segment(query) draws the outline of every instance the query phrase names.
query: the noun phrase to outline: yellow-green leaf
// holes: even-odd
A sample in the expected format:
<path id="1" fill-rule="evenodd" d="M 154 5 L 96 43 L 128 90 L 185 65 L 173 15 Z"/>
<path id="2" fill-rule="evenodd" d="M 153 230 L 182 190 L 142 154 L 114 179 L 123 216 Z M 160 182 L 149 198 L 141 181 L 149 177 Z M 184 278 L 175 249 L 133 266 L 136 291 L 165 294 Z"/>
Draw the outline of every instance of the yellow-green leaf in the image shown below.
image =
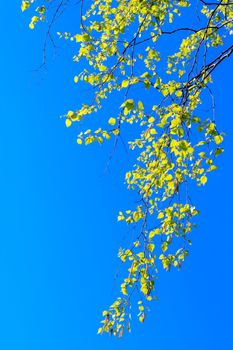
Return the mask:
<path id="1" fill-rule="evenodd" d="M 204 174 L 200 179 L 201 184 L 205 185 L 207 181 L 207 178 Z"/>
<path id="2" fill-rule="evenodd" d="M 116 119 L 112 117 L 110 119 L 109 117 L 108 124 L 111 124 L 109 125 L 114 126 L 116 123 Z"/>
<path id="3" fill-rule="evenodd" d="M 222 144 L 223 138 L 221 135 L 215 135 L 217 136 L 214 136 L 214 137 L 215 142 L 218 146 L 221 142 Z"/>
<path id="4" fill-rule="evenodd" d="M 24 11 L 30 7 L 30 2 L 28 1 L 22 1 L 21 8 L 22 11 Z"/>
<path id="5" fill-rule="evenodd" d="M 66 127 L 70 127 L 72 125 L 72 121 L 70 119 L 66 119 L 65 123 L 66 125 Z"/>
<path id="6" fill-rule="evenodd" d="M 124 88 L 128 87 L 129 83 L 129 81 L 127 80 L 123 80 L 121 86 Z"/>

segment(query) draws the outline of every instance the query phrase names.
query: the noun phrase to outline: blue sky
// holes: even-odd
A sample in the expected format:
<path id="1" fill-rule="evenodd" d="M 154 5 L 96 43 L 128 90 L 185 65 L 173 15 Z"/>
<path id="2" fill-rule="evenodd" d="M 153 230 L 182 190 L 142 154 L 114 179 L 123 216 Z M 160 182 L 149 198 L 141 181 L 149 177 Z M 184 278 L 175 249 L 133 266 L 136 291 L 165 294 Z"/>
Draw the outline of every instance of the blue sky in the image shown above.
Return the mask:
<path id="1" fill-rule="evenodd" d="M 72 51 L 64 44 L 59 50 L 56 59 L 50 62 L 47 72 L 34 70 L 41 64 L 42 44 L 41 30 L 31 32 L 27 26 L 27 17 L 21 15 L 19 1 L 3 2 L 1 9 L 1 65 L 2 69 L 1 90 L 1 192 L 0 278 L 0 348 L 4 350 L 47 350 L 138 349 L 145 348 L 184 350 L 233 349 L 232 330 L 233 325 L 232 316 L 233 311 L 232 250 L 233 240 L 232 231 L 232 138 L 233 134 L 232 97 L 233 61 L 228 59 L 216 72 L 214 92 L 216 96 L 218 126 L 228 134 L 225 143 L 225 152 L 218 161 L 219 170 L 211 175 L 207 185 L 194 193 L 195 201 L 201 211 L 197 229 L 193 234 L 193 244 L 190 256 L 180 272 L 163 273 L 158 283 L 158 293 L 160 300 L 152 305 L 152 310 L 144 324 L 133 323 L 133 332 L 122 339 L 115 339 L 108 336 L 97 336 L 96 332 L 102 311 L 112 302 L 118 291 L 119 281 L 113 281 L 118 267 L 117 249 L 123 245 L 127 231 L 123 226 L 116 223 L 116 216 L 122 205 L 130 207 L 132 198 L 123 185 L 123 177 L 130 164 L 129 156 L 119 150 L 112 162 L 110 171 L 106 173 L 105 168 L 111 147 L 78 147 L 75 142 L 77 130 L 64 127 L 64 121 L 59 116 L 85 98 L 86 91 L 79 90 L 72 80 L 76 68 L 71 62 Z"/>

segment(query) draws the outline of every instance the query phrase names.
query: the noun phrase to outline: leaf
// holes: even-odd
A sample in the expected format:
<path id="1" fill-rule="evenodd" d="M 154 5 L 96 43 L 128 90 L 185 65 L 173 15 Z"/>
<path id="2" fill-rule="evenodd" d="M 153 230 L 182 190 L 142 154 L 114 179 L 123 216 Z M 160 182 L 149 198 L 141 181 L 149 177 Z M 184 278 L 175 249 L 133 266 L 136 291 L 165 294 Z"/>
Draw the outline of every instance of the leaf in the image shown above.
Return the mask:
<path id="1" fill-rule="evenodd" d="M 144 110 L 144 106 L 142 102 L 143 101 L 138 101 L 138 109 L 140 110 Z"/>
<path id="2" fill-rule="evenodd" d="M 130 112 L 134 107 L 134 101 L 133 99 L 130 99 L 126 100 L 122 106 L 125 106 L 124 111 L 124 115 L 126 115 L 130 113 Z"/>
<path id="3" fill-rule="evenodd" d="M 138 212 L 134 212 L 133 217 L 133 218 L 135 222 L 139 221 L 140 217 L 140 214 Z"/>
<path id="4" fill-rule="evenodd" d="M 148 123 L 152 123 L 156 120 L 155 119 L 154 117 L 150 117 L 148 120 Z"/>
<path id="5" fill-rule="evenodd" d="M 101 334 L 103 332 L 103 328 L 102 327 L 98 328 L 97 333 L 97 334 Z"/>
<path id="6" fill-rule="evenodd" d="M 119 135 L 120 132 L 119 129 L 115 128 L 117 129 L 113 129 L 112 132 L 115 136 Z"/>
<path id="7" fill-rule="evenodd" d="M 161 233 L 160 229 L 156 229 L 152 231 L 149 233 L 149 238 L 151 239 L 156 235 L 160 235 Z"/>
<path id="8" fill-rule="evenodd" d="M 107 70 L 107 67 L 105 65 L 101 65 L 98 67 L 100 72 L 103 72 Z"/>
<path id="9" fill-rule="evenodd" d="M 162 252 L 163 252 L 167 251 L 168 247 L 168 243 L 167 242 L 163 242 L 162 247 L 161 245 Z"/>
<path id="10" fill-rule="evenodd" d="M 66 127 L 70 127 L 72 125 L 72 121 L 70 119 L 66 119 L 65 123 L 66 125 Z"/>
<path id="11" fill-rule="evenodd" d="M 201 184 L 204 185 L 205 185 L 207 181 L 207 177 L 205 175 L 201 177 L 200 180 Z"/>
<path id="12" fill-rule="evenodd" d="M 217 156 L 224 152 L 224 149 L 219 147 L 214 151 L 215 156 Z"/>
<path id="13" fill-rule="evenodd" d="M 89 34 L 87 33 L 83 34 L 79 35 L 81 34 L 76 34 L 74 37 L 77 43 L 78 42 L 87 42 L 91 40 L 89 39 L 91 39 Z"/>
<path id="14" fill-rule="evenodd" d="M 92 142 L 96 139 L 92 136 L 88 136 L 85 140 L 85 145 L 90 145 L 88 144 L 94 143 Z"/>
<path id="15" fill-rule="evenodd" d="M 144 322 L 145 318 L 145 314 L 144 313 L 140 316 L 139 315 L 139 320 L 142 324 Z"/>
<path id="16" fill-rule="evenodd" d="M 87 42 L 90 41 L 91 38 L 89 34 L 88 33 L 84 33 L 82 36 L 82 40 L 83 42 Z"/>
<path id="17" fill-rule="evenodd" d="M 72 111 L 68 111 L 67 113 L 67 117 L 70 118 L 72 118 L 74 114 L 74 112 Z"/>
<path id="18" fill-rule="evenodd" d="M 150 129 L 150 134 L 153 135 L 157 134 L 157 132 L 155 128 L 151 128 L 153 129 Z"/>
<path id="19" fill-rule="evenodd" d="M 155 250 L 155 245 L 151 243 L 147 245 L 147 249 L 151 252 L 153 252 L 154 248 Z"/>
<path id="20" fill-rule="evenodd" d="M 178 97 L 181 97 L 182 96 L 182 92 L 183 91 L 179 90 L 174 94 Z"/>
<path id="21" fill-rule="evenodd" d="M 221 135 L 215 135 L 217 136 L 214 136 L 214 137 L 215 142 L 218 146 L 221 142 L 222 144 L 223 138 Z"/>
<path id="22" fill-rule="evenodd" d="M 114 126 L 116 123 L 116 119 L 112 117 L 110 119 L 109 117 L 108 124 L 111 124 L 109 125 Z"/>
<path id="23" fill-rule="evenodd" d="M 30 7 L 30 2 L 28 1 L 22 1 L 21 8 L 22 12 L 23 12 Z"/>
<path id="24" fill-rule="evenodd" d="M 129 84 L 129 81 L 127 80 L 123 80 L 121 85 L 123 88 L 127 88 Z"/>
<path id="25" fill-rule="evenodd" d="M 157 219 L 161 219 L 164 218 L 164 213 L 162 212 L 160 212 L 157 217 Z"/>

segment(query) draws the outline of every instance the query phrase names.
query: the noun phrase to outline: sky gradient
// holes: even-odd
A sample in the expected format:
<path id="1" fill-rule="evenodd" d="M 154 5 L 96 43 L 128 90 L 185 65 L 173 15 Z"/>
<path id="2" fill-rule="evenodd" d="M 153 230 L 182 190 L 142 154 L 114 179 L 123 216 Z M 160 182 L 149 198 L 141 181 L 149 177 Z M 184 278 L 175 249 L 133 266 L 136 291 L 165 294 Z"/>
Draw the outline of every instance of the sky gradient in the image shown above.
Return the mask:
<path id="1" fill-rule="evenodd" d="M 120 339 L 96 335 L 102 310 L 111 304 L 118 292 L 120 280 L 113 280 L 118 267 L 117 250 L 123 244 L 128 229 L 116 222 L 117 212 L 123 208 L 132 206 L 132 197 L 123 184 L 125 170 L 130 168 L 131 160 L 121 149 L 115 153 L 109 172 L 104 171 L 112 146 L 80 147 L 76 145 L 77 130 L 65 127 L 64 121 L 59 116 L 77 105 L 85 96 L 86 91 L 82 91 L 72 83 L 76 68 L 72 62 L 72 50 L 65 44 L 60 46 L 55 58 L 51 59 L 47 71 L 35 69 L 41 64 L 43 39 L 40 29 L 33 32 L 28 29 L 28 18 L 20 13 L 20 0 L 2 3 L 1 19 L 2 47 L 1 64 L 2 72 L 1 97 L 1 198 L 0 273 L 0 348 L 4 350 L 95 350 L 133 349 L 184 350 L 216 350 L 233 348 L 232 330 L 233 296 L 232 252 L 233 238 L 232 220 L 233 176 L 232 154 L 233 144 L 232 91 L 233 65 L 232 58 L 224 62 L 215 74 L 214 93 L 216 97 L 218 129 L 226 132 L 225 151 L 218 161 L 219 170 L 212 173 L 206 186 L 197 189 L 193 196 L 201 214 L 198 220 L 198 227 L 192 235 L 193 244 L 190 255 L 180 272 L 161 273 L 157 289 L 159 301 L 154 303 L 144 325 L 136 321 L 132 324 L 132 333 Z"/>

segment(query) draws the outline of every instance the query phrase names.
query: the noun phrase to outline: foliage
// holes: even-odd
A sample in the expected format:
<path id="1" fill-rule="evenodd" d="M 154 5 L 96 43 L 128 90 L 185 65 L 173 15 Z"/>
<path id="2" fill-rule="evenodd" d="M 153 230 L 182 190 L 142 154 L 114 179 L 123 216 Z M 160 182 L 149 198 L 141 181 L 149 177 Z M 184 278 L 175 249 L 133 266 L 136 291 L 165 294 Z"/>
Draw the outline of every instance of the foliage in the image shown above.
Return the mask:
<path id="1" fill-rule="evenodd" d="M 215 121 L 214 99 L 210 87 L 212 80 L 211 75 L 220 63 L 232 54 L 233 48 L 229 43 L 232 32 L 233 6 L 228 0 L 216 1 L 209 3 L 202 0 L 195 2 L 183 0 L 97 0 L 88 4 L 89 8 L 84 11 L 84 1 L 80 2 L 80 23 L 81 31 L 77 33 L 58 33 L 59 37 L 76 42 L 78 47 L 77 52 L 74 57 L 75 62 L 85 61 L 85 69 L 74 77 L 74 82 L 83 81 L 93 86 L 93 99 L 76 110 L 66 112 L 66 127 L 88 120 L 90 115 L 100 110 L 105 100 L 112 93 L 120 99 L 118 115 L 107 115 L 97 130 L 82 130 L 77 137 L 77 143 L 88 145 L 94 142 L 101 144 L 108 140 L 114 139 L 116 145 L 126 124 L 130 125 L 137 134 L 136 138 L 128 140 L 129 148 L 135 152 L 135 163 L 133 169 L 127 172 L 125 179 L 128 189 L 136 191 L 139 198 L 136 207 L 119 213 L 118 220 L 134 227 L 135 241 L 125 249 L 120 248 L 118 256 L 127 267 L 128 271 L 121 285 L 121 294 L 107 310 L 103 312 L 103 322 L 97 333 L 109 332 L 111 334 L 121 336 L 125 328 L 130 330 L 132 300 L 137 305 L 139 322 L 144 322 L 150 301 L 157 298 L 155 290 L 157 277 L 161 267 L 167 271 L 174 267 L 179 269 L 188 255 L 191 243 L 190 235 L 195 225 L 193 218 L 199 213 L 190 198 L 190 183 L 202 186 L 206 184 L 210 172 L 216 170 L 215 158 L 223 152 L 222 144 L 223 134 L 218 131 Z M 47 23 L 47 39 L 51 34 L 51 28 L 57 17 L 72 1 L 38 1 L 22 1 L 22 11 L 35 4 L 36 14 L 32 18 L 29 26 L 32 30 L 39 21 Z M 205 104 L 212 100 L 212 107 L 204 117 L 200 106 L 203 99 Z M 186 22 L 190 23 L 190 16 L 196 16 L 192 26 L 185 26 Z"/>

